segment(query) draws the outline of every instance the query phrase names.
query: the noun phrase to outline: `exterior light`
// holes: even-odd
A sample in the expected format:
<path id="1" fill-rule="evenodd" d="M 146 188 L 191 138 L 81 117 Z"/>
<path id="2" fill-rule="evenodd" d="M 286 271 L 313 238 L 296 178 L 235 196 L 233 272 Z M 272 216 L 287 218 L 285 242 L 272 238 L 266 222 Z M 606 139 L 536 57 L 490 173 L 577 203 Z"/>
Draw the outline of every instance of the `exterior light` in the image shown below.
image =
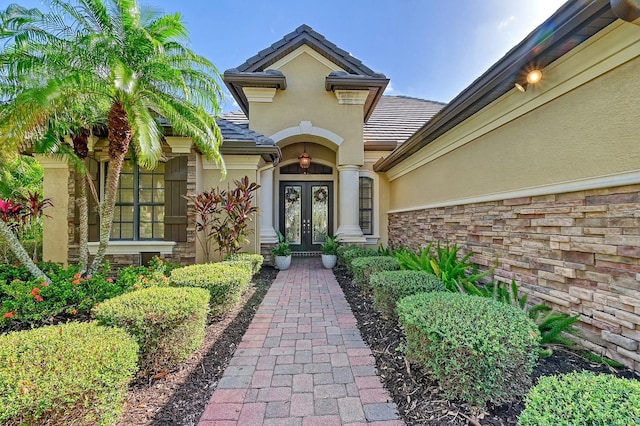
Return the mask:
<path id="1" fill-rule="evenodd" d="M 306 151 L 306 143 L 305 145 L 304 151 L 298 158 L 299 162 L 299 166 L 306 172 L 306 171 L 310 166 L 312 158 L 309 155 Z"/>
<path id="2" fill-rule="evenodd" d="M 526 92 L 526 85 L 523 86 L 523 85 L 519 83 L 515 83 L 515 87 L 521 92 Z"/>
<path id="3" fill-rule="evenodd" d="M 543 75 L 541 70 L 535 69 L 530 71 L 527 75 L 526 79 L 529 84 L 535 84 L 539 82 L 542 78 Z"/>

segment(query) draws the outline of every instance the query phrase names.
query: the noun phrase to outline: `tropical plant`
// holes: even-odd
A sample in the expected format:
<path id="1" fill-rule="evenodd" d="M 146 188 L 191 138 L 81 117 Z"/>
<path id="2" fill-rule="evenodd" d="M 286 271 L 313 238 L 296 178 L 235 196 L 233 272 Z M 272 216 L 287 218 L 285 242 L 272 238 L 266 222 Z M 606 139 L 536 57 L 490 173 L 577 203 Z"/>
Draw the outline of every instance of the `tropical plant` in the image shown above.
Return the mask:
<path id="1" fill-rule="evenodd" d="M 248 242 L 247 237 L 252 234 L 253 230 L 249 228 L 249 224 L 258 210 L 257 206 L 252 205 L 255 193 L 260 186 L 255 183 L 250 183 L 248 176 L 234 181 L 235 188 L 223 190 L 218 187 L 199 194 L 182 196 L 193 203 L 196 214 L 195 222 L 198 239 L 203 249 L 207 261 L 211 260 L 211 247 L 214 242 L 220 254 L 227 256 L 238 252 L 241 248 L 242 243 Z"/>
<path id="2" fill-rule="evenodd" d="M 103 260 L 110 237 L 119 178 L 123 163 L 132 144 L 139 166 L 153 169 L 161 154 L 162 131 L 157 117 L 168 119 L 175 133 L 191 137 L 198 148 L 205 156 L 223 165 L 219 152 L 221 137 L 214 116 L 219 110 L 218 99 L 222 98 L 217 71 L 208 60 L 195 54 L 182 43 L 187 38 L 187 31 L 179 14 L 165 15 L 140 7 L 136 0 L 48 0 L 52 12 L 46 13 L 13 5 L 4 12 L 3 48 L 0 52 L 0 96 L 8 100 L 0 110 L 0 141 L 4 147 L 15 147 L 45 131 L 45 123 L 59 111 L 68 111 L 70 105 L 107 103 L 106 125 L 109 145 L 109 164 L 105 187 L 105 197 L 101 204 L 100 245 L 88 272 L 96 271 Z"/>
<path id="3" fill-rule="evenodd" d="M 327 235 L 325 240 L 326 241 L 321 244 L 321 248 L 322 254 L 329 255 L 337 255 L 338 248 L 340 247 L 340 243 L 337 241 L 337 237 L 332 237 L 328 235 Z"/>
<path id="4" fill-rule="evenodd" d="M 415 253 L 409 250 L 398 250 L 394 254 L 398 259 L 402 269 L 413 270 L 422 270 L 435 275 L 442 281 L 448 291 L 457 292 L 459 285 L 469 283 L 474 284 L 478 282 L 486 276 L 492 273 L 493 269 L 482 272 L 478 272 L 478 265 L 469 260 L 474 253 L 470 252 L 463 256 L 460 253 L 460 248 L 455 244 L 446 243 L 443 247 L 438 241 L 437 246 L 434 251 L 431 244 L 422 249 L 420 253 Z"/>
<path id="5" fill-rule="evenodd" d="M 521 297 L 517 282 L 513 279 L 510 285 L 501 282 L 489 283 L 483 286 L 476 286 L 470 282 L 463 282 L 459 284 L 460 292 L 482 297 L 490 298 L 519 308 L 526 312 L 528 317 L 537 325 L 541 339 L 540 357 L 550 356 L 552 352 L 551 345 L 574 346 L 575 342 L 562 334 L 578 335 L 579 331 L 574 325 L 579 319 L 579 315 L 572 315 L 562 312 L 558 312 L 543 304 L 539 304 L 531 306 L 527 305 L 528 296 L 525 292 Z"/>
<path id="6" fill-rule="evenodd" d="M 287 256 L 291 255 L 291 250 L 290 245 L 285 239 L 283 235 L 280 231 L 277 231 L 278 242 L 272 249 L 272 254 L 275 256 Z"/>

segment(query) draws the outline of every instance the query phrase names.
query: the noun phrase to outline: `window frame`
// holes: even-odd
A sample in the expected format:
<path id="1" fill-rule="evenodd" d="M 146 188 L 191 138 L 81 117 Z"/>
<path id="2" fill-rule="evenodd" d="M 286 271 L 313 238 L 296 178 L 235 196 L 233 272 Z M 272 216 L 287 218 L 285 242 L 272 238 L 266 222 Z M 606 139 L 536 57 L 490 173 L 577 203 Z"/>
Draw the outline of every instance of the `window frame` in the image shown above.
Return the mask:
<path id="1" fill-rule="evenodd" d="M 358 207 L 359 225 L 364 235 L 369 236 L 373 236 L 375 232 L 375 224 L 374 211 L 375 207 L 374 202 L 375 201 L 374 196 L 374 179 L 368 176 L 364 176 L 360 175 L 359 178 L 359 188 Z M 366 231 L 363 227 L 362 212 L 370 212 L 369 226 Z M 363 196 L 363 181 L 368 182 L 369 186 L 370 193 L 370 197 L 364 198 Z M 363 199 L 369 200 L 369 207 L 362 207 L 362 203 Z"/>

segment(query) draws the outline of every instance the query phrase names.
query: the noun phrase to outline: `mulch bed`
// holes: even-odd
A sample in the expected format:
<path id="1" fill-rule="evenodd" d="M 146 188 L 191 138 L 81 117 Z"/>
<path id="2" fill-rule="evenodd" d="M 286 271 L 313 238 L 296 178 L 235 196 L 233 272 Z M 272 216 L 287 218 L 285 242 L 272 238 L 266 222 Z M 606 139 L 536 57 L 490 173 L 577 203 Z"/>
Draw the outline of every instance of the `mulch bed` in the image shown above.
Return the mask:
<path id="1" fill-rule="evenodd" d="M 254 286 L 245 294 L 241 304 L 233 311 L 221 316 L 209 319 L 204 343 L 202 347 L 174 371 L 157 375 L 149 380 L 136 382 L 131 387 L 119 426 L 142 425 L 165 426 L 191 426 L 197 424 L 215 388 L 235 350 L 278 271 L 265 265 L 254 279 Z"/>
<path id="2" fill-rule="evenodd" d="M 517 425 L 517 417 L 524 407 L 522 399 L 515 399 L 510 403 L 498 406 L 489 406 L 487 412 L 473 414 L 472 408 L 462 402 L 448 401 L 442 396 L 437 383 L 429 379 L 419 367 L 408 363 L 400 350 L 404 343 L 404 335 L 397 321 L 383 316 L 374 309 L 371 298 L 361 293 L 344 267 L 336 267 L 334 273 L 357 320 L 361 334 L 376 358 L 376 365 L 384 383 L 398 407 L 401 416 L 408 425 Z M 552 356 L 540 360 L 533 373 L 534 383 L 542 376 L 585 370 L 615 374 L 622 377 L 639 378 L 637 374 L 627 369 L 621 368 L 614 369 L 606 365 L 593 363 L 581 356 L 578 352 L 562 348 L 556 348 Z"/>

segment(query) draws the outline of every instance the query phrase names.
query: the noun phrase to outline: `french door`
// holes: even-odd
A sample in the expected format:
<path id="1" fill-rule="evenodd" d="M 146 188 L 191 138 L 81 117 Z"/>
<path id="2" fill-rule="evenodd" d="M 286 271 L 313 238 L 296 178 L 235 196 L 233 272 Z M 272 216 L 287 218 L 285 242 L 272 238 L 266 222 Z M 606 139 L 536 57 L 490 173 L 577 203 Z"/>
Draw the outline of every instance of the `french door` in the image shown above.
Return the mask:
<path id="1" fill-rule="evenodd" d="M 333 220 L 332 216 L 333 208 L 333 187 L 332 182 L 303 182 L 280 182 L 280 230 L 294 252 L 320 251 L 320 246 L 333 229 Z"/>

